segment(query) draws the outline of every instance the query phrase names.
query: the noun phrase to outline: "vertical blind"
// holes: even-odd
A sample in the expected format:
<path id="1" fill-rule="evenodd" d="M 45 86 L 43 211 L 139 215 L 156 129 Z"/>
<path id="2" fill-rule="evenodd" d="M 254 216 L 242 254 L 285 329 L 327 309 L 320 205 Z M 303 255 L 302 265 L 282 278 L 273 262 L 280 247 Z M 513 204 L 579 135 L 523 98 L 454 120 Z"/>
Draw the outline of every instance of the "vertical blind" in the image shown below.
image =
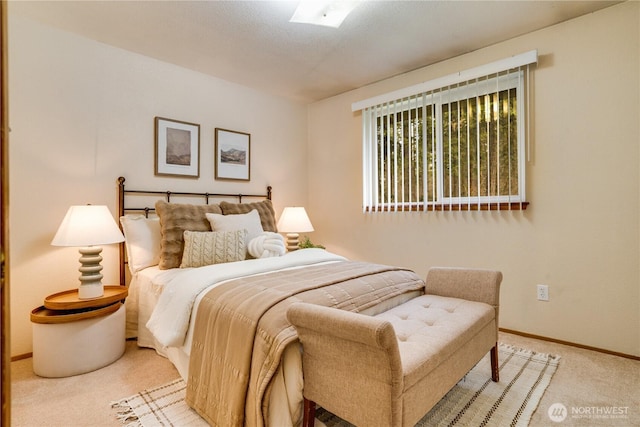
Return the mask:
<path id="1" fill-rule="evenodd" d="M 504 64 L 495 63 L 355 104 L 354 109 L 363 108 L 363 210 L 370 211 L 508 209 L 526 207 L 524 178 L 525 152 L 525 84 L 528 80 L 528 63 L 538 55 L 522 54 L 517 62 L 525 62 L 510 69 L 501 68 L 515 64 L 512 58 Z M 479 70 L 484 73 L 491 69 L 497 71 L 479 76 Z M 462 76 L 474 75 L 470 80 L 461 80 Z M 431 87 L 427 91 L 415 92 L 416 88 L 422 89 Z M 443 86 L 437 86 L 444 81 L 450 82 Z"/>

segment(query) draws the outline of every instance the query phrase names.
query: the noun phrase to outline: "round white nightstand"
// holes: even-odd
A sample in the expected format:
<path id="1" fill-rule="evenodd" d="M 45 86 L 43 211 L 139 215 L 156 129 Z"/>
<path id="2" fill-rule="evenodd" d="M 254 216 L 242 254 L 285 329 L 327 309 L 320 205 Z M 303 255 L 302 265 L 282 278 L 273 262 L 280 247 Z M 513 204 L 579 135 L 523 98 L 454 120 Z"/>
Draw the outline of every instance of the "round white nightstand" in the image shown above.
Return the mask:
<path id="1" fill-rule="evenodd" d="M 45 306 L 38 307 L 31 312 L 31 318 L 33 329 L 33 369 L 35 374 L 45 377 L 65 377 L 89 372 L 103 367 L 119 359 L 125 351 L 125 308 L 121 301 L 128 295 L 125 287 L 105 287 L 105 296 L 92 300 L 79 300 L 72 290 L 45 298 Z M 61 303 L 64 309 L 54 309 L 46 308 L 52 306 L 58 308 Z"/>

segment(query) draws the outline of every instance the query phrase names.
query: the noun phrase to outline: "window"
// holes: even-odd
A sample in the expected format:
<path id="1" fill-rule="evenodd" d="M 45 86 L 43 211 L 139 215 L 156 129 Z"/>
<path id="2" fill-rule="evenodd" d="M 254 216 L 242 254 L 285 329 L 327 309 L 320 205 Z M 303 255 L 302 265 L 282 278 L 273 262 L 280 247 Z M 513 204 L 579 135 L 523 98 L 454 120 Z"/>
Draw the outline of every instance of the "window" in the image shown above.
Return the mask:
<path id="1" fill-rule="evenodd" d="M 363 108 L 363 154 L 364 180 L 363 199 L 365 211 L 443 210 L 480 210 L 525 209 L 527 205 L 525 197 L 525 157 L 526 115 L 525 105 L 527 72 L 521 66 L 433 88 L 417 93 L 377 103 Z"/>

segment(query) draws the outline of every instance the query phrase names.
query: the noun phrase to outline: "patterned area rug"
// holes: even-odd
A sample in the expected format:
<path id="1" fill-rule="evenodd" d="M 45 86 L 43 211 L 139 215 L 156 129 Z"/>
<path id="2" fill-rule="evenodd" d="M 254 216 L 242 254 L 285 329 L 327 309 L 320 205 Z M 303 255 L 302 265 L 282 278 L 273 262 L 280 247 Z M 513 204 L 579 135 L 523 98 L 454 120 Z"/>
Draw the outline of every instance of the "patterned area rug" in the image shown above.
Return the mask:
<path id="1" fill-rule="evenodd" d="M 490 377 L 490 364 L 488 355 L 473 368 L 417 425 L 421 427 L 460 426 L 527 426 L 558 366 L 559 357 L 499 344 L 500 382 L 494 383 Z M 208 424 L 185 404 L 184 398 L 186 386 L 183 380 L 179 379 L 168 384 L 141 392 L 132 396 L 111 404 L 118 409 L 118 418 L 129 427 L 136 426 L 146 427 L 177 426 L 204 427 Z M 316 418 L 328 427 L 350 427 L 350 424 L 319 407 Z M 315 425 L 323 425 L 319 421 Z"/>

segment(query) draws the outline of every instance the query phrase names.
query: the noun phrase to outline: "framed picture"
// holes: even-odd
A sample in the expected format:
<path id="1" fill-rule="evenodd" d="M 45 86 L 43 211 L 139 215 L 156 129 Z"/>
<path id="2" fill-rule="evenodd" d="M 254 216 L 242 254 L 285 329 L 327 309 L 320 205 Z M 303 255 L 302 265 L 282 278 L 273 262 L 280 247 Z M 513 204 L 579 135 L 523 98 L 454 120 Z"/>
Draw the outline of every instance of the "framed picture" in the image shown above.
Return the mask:
<path id="1" fill-rule="evenodd" d="M 241 180 L 250 181 L 250 134 L 217 128 L 215 128 L 215 179 Z"/>
<path id="2" fill-rule="evenodd" d="M 155 175 L 163 175 L 192 177 L 199 178 L 200 132 L 200 126 L 196 124 L 163 118 L 159 117 L 155 117 Z"/>

